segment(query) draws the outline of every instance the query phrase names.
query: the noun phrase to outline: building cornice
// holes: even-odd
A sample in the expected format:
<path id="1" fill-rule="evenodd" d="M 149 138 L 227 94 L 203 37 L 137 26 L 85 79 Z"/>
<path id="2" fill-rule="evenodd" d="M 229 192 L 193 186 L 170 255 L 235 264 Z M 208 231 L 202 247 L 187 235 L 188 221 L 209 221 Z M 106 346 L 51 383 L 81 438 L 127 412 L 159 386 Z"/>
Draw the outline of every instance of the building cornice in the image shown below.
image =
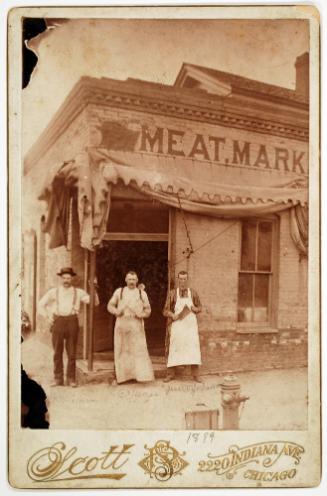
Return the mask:
<path id="1" fill-rule="evenodd" d="M 237 128 L 259 133 L 273 135 L 300 141 L 308 141 L 308 123 L 304 124 L 308 112 L 301 110 L 298 114 L 298 119 L 294 117 L 294 108 L 290 105 L 290 116 L 280 119 L 280 111 L 275 117 L 273 103 L 269 115 L 269 119 L 260 115 L 260 101 L 254 110 L 247 107 L 241 107 L 239 99 L 209 95 L 205 92 L 184 89 L 178 89 L 168 86 L 131 80 L 123 81 L 83 77 L 73 88 L 47 127 L 25 157 L 25 173 L 29 170 L 33 165 L 55 142 L 71 123 L 89 104 L 93 104 L 172 117 L 197 121 L 227 127 Z"/>

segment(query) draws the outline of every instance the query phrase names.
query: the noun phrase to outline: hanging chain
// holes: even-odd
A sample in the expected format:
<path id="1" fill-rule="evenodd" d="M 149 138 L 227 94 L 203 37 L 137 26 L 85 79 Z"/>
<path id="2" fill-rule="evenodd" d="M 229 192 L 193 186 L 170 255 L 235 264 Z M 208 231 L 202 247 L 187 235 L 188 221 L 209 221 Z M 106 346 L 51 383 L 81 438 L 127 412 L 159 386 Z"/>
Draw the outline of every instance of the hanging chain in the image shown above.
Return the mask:
<path id="1" fill-rule="evenodd" d="M 181 201 L 179 196 L 177 192 L 177 196 L 182 217 L 186 232 L 189 244 L 189 248 L 186 249 L 187 254 L 186 257 L 188 259 L 190 258 L 191 254 L 195 253 L 194 252 L 190 236 L 190 234 L 186 221 L 183 209 L 182 208 Z"/>

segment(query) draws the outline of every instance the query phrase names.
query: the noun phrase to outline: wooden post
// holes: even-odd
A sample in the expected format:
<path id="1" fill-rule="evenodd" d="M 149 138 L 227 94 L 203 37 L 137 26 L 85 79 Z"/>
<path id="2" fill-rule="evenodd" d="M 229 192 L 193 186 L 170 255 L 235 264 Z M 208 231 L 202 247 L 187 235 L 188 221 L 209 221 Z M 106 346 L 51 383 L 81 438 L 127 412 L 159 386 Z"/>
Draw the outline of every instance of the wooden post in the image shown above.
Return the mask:
<path id="1" fill-rule="evenodd" d="M 85 361 L 88 357 L 88 305 L 84 304 L 83 305 L 83 340 L 83 358 Z M 88 271 L 89 257 L 89 251 L 86 249 L 84 249 L 84 283 L 83 287 L 86 292 L 89 292 L 88 280 L 88 276 L 89 270 Z"/>
<path id="2" fill-rule="evenodd" d="M 174 287 L 175 277 L 175 271 L 176 249 L 176 212 L 175 208 L 169 208 L 169 222 L 168 245 L 168 293 Z"/>
<path id="3" fill-rule="evenodd" d="M 89 276 L 90 298 L 89 312 L 88 341 L 88 370 L 91 371 L 93 370 L 93 360 L 94 338 L 94 331 L 93 327 L 94 315 L 94 309 L 95 287 L 94 281 L 95 279 L 95 272 L 96 252 L 95 248 L 94 251 L 90 252 L 90 265 Z"/>

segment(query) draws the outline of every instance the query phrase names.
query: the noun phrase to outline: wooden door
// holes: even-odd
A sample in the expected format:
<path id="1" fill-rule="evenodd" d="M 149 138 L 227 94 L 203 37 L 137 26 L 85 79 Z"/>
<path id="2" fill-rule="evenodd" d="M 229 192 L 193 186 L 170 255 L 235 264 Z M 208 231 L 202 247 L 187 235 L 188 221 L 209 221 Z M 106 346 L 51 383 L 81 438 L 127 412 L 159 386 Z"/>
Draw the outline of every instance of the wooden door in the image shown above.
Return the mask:
<path id="1" fill-rule="evenodd" d="M 152 309 L 151 317 L 145 320 L 145 327 L 148 347 L 152 353 L 160 355 L 164 354 L 165 326 L 165 319 L 162 314 L 168 287 L 168 242 L 136 240 L 131 241 L 122 240 L 106 241 L 97 251 L 96 271 L 97 275 L 100 305 L 95 311 L 94 331 L 95 335 L 95 351 L 113 350 L 113 333 L 115 318 L 107 312 L 107 304 L 115 289 L 125 286 L 125 275 L 130 270 L 137 271 L 139 282 L 144 284 Z"/>

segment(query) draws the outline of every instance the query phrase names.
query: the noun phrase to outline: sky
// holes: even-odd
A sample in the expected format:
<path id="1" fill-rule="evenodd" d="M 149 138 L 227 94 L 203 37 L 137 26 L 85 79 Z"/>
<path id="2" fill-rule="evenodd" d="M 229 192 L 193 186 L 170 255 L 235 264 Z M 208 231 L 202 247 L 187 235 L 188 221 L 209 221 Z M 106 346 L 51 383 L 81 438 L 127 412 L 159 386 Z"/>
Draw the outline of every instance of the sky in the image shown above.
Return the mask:
<path id="1" fill-rule="evenodd" d="M 59 26 L 51 29 L 31 41 L 30 45 L 38 56 L 38 62 L 28 86 L 23 91 L 23 149 L 24 153 L 32 146 L 73 87 L 81 76 L 106 77 L 124 80 L 129 77 L 167 84 L 173 84 L 183 62 L 198 64 L 273 84 L 295 89 L 295 70 L 294 65 L 296 57 L 309 50 L 309 39 L 306 20 L 221 20 L 107 19 L 72 19 Z"/>

